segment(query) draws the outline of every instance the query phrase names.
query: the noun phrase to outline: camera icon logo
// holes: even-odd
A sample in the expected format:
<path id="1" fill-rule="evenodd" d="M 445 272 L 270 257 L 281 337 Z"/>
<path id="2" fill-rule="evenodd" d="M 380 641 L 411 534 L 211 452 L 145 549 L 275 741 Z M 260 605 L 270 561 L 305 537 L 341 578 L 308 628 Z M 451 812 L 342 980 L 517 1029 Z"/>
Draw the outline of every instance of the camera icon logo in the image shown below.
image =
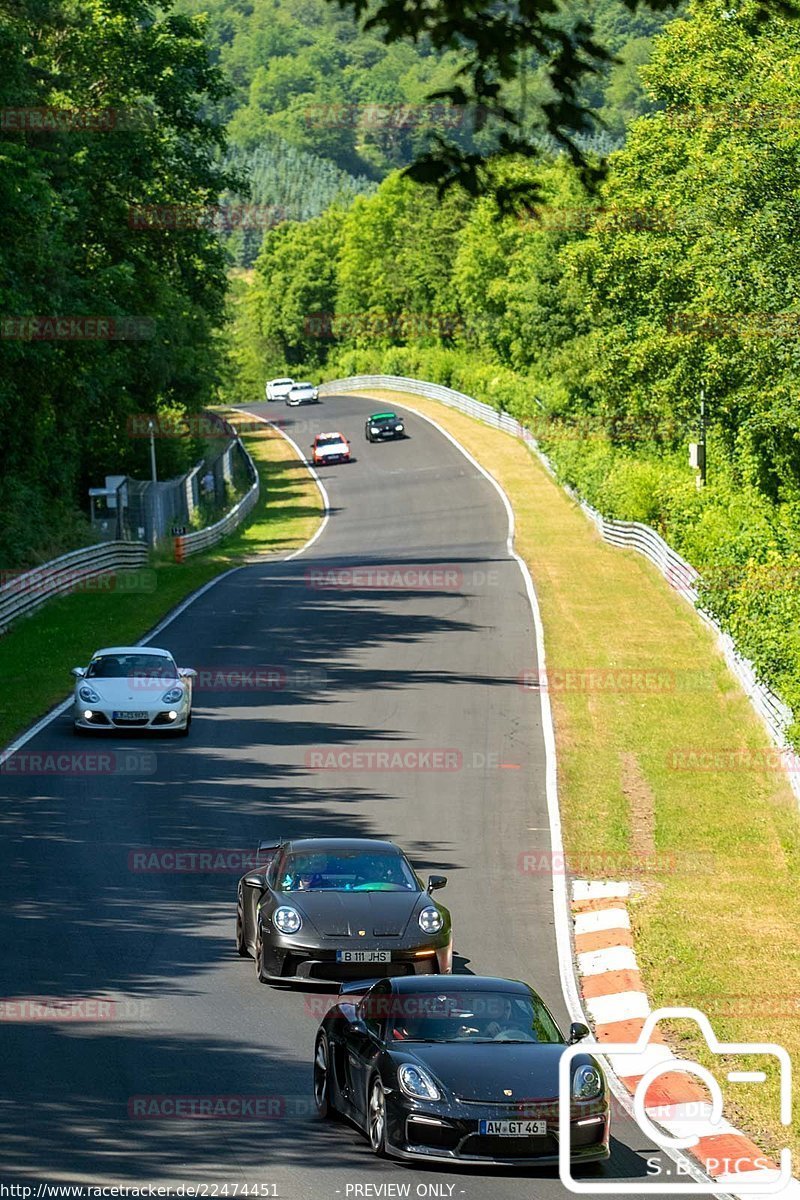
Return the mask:
<path id="1" fill-rule="evenodd" d="M 653 1011 L 646 1020 L 638 1040 L 633 1043 L 583 1042 L 565 1047 L 559 1062 L 559 1175 L 564 1188 L 575 1194 L 591 1195 L 674 1194 L 678 1185 L 681 1195 L 716 1195 L 720 1190 L 719 1178 L 705 1182 L 687 1182 L 686 1171 L 673 1171 L 669 1182 L 583 1180 L 572 1175 L 570 1105 L 573 1061 L 576 1055 L 588 1053 L 611 1061 L 612 1068 L 620 1066 L 619 1057 L 637 1065 L 631 1073 L 640 1076 L 633 1098 L 634 1117 L 642 1133 L 660 1150 L 667 1152 L 690 1150 L 702 1139 L 731 1132 L 723 1119 L 723 1097 L 720 1085 L 708 1069 L 697 1063 L 675 1058 L 664 1046 L 648 1044 L 660 1019 L 686 1018 L 694 1020 L 702 1032 L 710 1051 L 719 1055 L 755 1055 L 777 1060 L 779 1072 L 780 1122 L 785 1126 L 791 1125 L 792 1071 L 790 1058 L 785 1048 L 773 1043 L 730 1043 L 717 1040 L 708 1017 L 697 1008 L 667 1007 Z M 658 1108 L 647 1110 L 646 1095 L 654 1080 L 666 1072 L 692 1074 L 706 1085 L 711 1101 L 689 1105 L 691 1113 L 678 1115 L 669 1111 L 661 1122 Z M 792 1157 L 790 1148 L 781 1149 L 779 1171 L 748 1170 L 737 1175 L 735 1189 L 737 1195 L 768 1195 L 778 1193 L 792 1182 Z M 725 1074 L 729 1083 L 765 1083 L 768 1075 L 762 1070 L 730 1071 Z"/>

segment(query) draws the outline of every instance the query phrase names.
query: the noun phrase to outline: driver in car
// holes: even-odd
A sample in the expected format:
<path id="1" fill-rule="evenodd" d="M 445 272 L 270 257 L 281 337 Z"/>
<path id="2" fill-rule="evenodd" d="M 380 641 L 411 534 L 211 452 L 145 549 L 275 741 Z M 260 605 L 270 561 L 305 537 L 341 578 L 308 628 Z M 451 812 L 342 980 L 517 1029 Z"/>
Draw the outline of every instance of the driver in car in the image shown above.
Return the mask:
<path id="1" fill-rule="evenodd" d="M 486 1020 L 482 1032 L 483 1036 L 500 1041 L 531 1041 L 535 1040 L 530 1030 L 525 1028 L 524 1020 L 517 1010 L 511 996 L 501 996 L 496 1011 Z"/>

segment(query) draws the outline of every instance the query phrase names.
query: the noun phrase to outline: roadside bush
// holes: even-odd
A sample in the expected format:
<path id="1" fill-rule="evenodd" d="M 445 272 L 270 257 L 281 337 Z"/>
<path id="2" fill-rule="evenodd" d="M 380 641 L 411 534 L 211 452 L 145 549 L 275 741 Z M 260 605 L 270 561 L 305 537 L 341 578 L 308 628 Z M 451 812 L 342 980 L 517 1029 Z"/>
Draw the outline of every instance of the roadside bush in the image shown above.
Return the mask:
<path id="1" fill-rule="evenodd" d="M 464 351 L 405 346 L 381 350 L 343 350 L 330 365 L 329 377 L 363 374 L 392 374 L 420 378 L 459 390 L 527 422 L 553 462 L 559 478 L 610 519 L 638 521 L 656 528 L 668 542 L 701 573 L 700 603 L 734 639 L 742 654 L 752 660 L 759 678 L 779 694 L 792 709 L 800 713 L 800 531 L 800 503 L 774 505 L 754 484 L 742 479 L 720 444 L 709 442 L 709 458 L 715 472 L 706 488 L 699 492 L 682 450 L 667 454 L 662 447 L 643 445 L 635 449 L 615 445 L 603 430 L 546 421 L 531 381 L 507 368 L 489 363 L 472 361 Z M 799 721 L 787 732 L 794 745 L 800 748 Z"/>

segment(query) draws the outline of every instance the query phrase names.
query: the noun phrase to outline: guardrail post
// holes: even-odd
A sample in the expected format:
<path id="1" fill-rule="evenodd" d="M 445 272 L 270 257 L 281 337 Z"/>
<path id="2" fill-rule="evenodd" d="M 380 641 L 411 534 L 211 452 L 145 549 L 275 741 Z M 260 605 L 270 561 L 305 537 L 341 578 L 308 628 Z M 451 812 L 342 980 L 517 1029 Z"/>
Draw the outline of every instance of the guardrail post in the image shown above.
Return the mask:
<path id="1" fill-rule="evenodd" d="M 184 536 L 176 536 L 174 539 L 174 559 L 176 563 L 183 563 L 185 557 Z"/>

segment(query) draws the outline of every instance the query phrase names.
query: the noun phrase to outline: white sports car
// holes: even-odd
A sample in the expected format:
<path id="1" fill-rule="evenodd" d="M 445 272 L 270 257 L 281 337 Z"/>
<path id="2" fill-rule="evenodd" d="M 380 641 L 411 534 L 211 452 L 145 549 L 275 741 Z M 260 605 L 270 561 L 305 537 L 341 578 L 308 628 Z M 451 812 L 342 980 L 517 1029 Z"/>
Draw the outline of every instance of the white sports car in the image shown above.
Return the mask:
<path id="1" fill-rule="evenodd" d="M 195 670 L 177 667 L 171 654 L 164 650 L 140 646 L 107 648 L 96 651 L 87 667 L 73 667 L 72 674 L 76 677 L 73 714 L 75 732 L 107 729 L 137 729 L 171 731 L 186 736 L 191 725 L 193 680 L 196 676 Z"/>
<path id="2" fill-rule="evenodd" d="M 294 385 L 294 380 L 290 378 L 279 378 L 267 382 L 266 387 L 266 397 L 267 401 L 286 399 L 290 391 Z"/>
<path id="3" fill-rule="evenodd" d="M 319 392 L 317 387 L 310 382 L 305 381 L 295 383 L 291 388 L 286 396 L 286 404 L 290 406 L 298 406 L 304 403 L 319 403 Z"/>

